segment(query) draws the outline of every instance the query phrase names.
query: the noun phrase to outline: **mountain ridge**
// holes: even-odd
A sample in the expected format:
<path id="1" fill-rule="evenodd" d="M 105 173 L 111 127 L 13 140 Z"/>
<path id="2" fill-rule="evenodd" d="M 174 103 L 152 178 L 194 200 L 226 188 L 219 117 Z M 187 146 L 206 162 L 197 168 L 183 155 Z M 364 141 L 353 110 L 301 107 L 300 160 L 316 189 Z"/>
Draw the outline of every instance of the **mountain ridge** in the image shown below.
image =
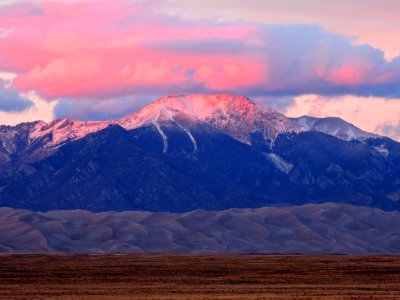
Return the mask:
<path id="1" fill-rule="evenodd" d="M 39 140 L 47 139 L 43 147 L 50 148 L 59 146 L 66 142 L 82 138 L 88 134 L 101 130 L 112 124 L 117 124 L 128 130 L 134 129 L 141 126 L 153 124 L 160 131 L 159 123 L 174 122 L 183 127 L 190 136 L 189 125 L 199 121 L 209 123 L 242 142 L 249 143 L 249 134 L 258 130 L 263 133 L 265 139 L 275 139 L 278 134 L 289 132 L 298 132 L 316 130 L 342 139 L 351 140 L 351 138 L 378 137 L 378 135 L 368 133 L 343 120 L 343 124 L 347 125 L 359 133 L 351 136 L 345 136 L 332 130 L 325 129 L 320 126 L 315 126 L 316 120 L 326 120 L 330 118 L 317 118 L 306 116 L 295 118 L 289 118 L 268 107 L 261 104 L 257 104 L 246 97 L 223 94 L 210 95 L 198 94 L 181 94 L 177 95 L 164 96 L 127 116 L 116 120 L 94 121 L 82 121 L 69 118 L 56 119 L 47 123 L 43 121 L 38 121 L 23 123 L 14 126 L 0 125 L 0 141 L 13 135 L 17 134 L 18 128 L 24 126 L 30 128 L 28 139 L 29 144 Z M 310 126 L 310 122 L 301 122 L 305 118 L 314 122 Z M 349 130 L 345 128 L 341 131 Z M 161 131 L 160 135 L 164 138 Z"/>
<path id="2" fill-rule="evenodd" d="M 119 210 L 186 211 L 198 208 L 216 210 L 238 207 L 282 206 L 331 201 L 335 202 L 376 207 L 386 210 L 400 210 L 400 144 L 387 138 L 376 136 L 351 140 L 341 133 L 355 133 L 352 125 L 344 121 L 334 123 L 333 131 L 341 135 L 341 139 L 323 132 L 324 126 L 309 130 L 302 130 L 296 122 L 270 109 L 259 106 L 245 97 L 224 95 L 200 96 L 166 96 L 134 114 L 110 123 L 73 121 L 69 119 L 57 120 L 50 124 L 36 123 L 19 125 L 18 129 L 0 127 L 0 205 L 37 210 L 62 209 L 87 209 L 93 211 Z M 43 126 L 36 139 L 29 139 L 34 126 Z M 58 135 L 54 140 L 53 129 L 59 130 Z M 353 131 L 341 130 L 348 125 Z M 53 141 L 59 141 L 59 145 L 52 146 Z"/>
<path id="3" fill-rule="evenodd" d="M 296 118 L 289 118 L 299 124 L 303 128 L 308 131 L 317 131 L 322 132 L 326 134 L 334 136 L 341 139 L 349 141 L 354 139 L 359 140 L 364 140 L 370 138 L 379 138 L 379 135 L 367 132 L 358 128 L 352 124 L 346 121 L 339 117 L 330 117 L 320 118 L 308 116 L 303 116 Z"/>

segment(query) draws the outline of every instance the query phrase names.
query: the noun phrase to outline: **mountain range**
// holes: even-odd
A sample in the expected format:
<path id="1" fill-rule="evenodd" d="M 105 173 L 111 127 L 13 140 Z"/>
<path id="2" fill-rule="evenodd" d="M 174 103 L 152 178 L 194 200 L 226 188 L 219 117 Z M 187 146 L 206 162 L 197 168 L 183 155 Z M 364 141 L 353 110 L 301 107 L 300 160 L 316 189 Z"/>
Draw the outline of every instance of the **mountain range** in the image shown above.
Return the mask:
<path id="1" fill-rule="evenodd" d="M 48 123 L 41 121 L 10 126 L 0 126 L 0 206 L 43 211 L 65 209 L 85 209 L 93 212 L 135 210 L 182 212 L 198 209 L 219 210 L 234 208 L 254 208 L 268 206 L 283 206 L 313 203 L 332 202 L 380 208 L 384 210 L 400 210 L 400 144 L 386 137 L 366 132 L 339 118 L 314 118 L 308 116 L 289 118 L 270 108 L 254 102 L 243 96 L 221 95 L 174 95 L 163 97 L 132 114 L 118 120 L 98 121 L 81 121 L 69 119 L 59 119 Z"/>

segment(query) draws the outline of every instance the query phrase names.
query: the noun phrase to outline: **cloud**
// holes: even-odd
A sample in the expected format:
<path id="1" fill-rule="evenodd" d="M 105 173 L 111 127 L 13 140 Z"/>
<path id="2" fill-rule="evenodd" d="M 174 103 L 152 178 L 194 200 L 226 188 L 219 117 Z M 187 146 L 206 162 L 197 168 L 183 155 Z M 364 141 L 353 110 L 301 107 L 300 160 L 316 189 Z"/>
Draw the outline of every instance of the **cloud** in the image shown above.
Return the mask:
<path id="1" fill-rule="evenodd" d="M 138 110 L 148 103 L 157 99 L 160 95 L 155 96 L 135 97 L 131 96 L 102 99 L 86 99 L 83 101 L 78 101 L 69 98 L 59 99 L 54 109 L 55 116 L 59 118 L 64 118 L 68 117 L 81 120 L 101 120 L 118 119 Z"/>
<path id="2" fill-rule="evenodd" d="M 7 5 L 20 2 L 21 1 L 16 0 L 18 1 L 14 0 L 2 0 L 0 3 L 0 5 Z"/>
<path id="3" fill-rule="evenodd" d="M 384 122 L 386 123 L 379 124 L 376 129 L 377 132 L 381 132 L 384 135 L 391 137 L 396 140 L 399 141 L 400 141 L 400 122 L 399 122 L 396 124 L 392 124 L 388 122 Z"/>
<path id="4" fill-rule="evenodd" d="M 27 109 L 32 106 L 32 101 L 31 101 L 12 88 L 12 82 L 15 74 L 0 72 L 0 111 L 11 112 L 18 112 L 23 111 Z"/>
<path id="5" fill-rule="evenodd" d="M 29 92 L 21 95 L 24 99 L 28 99 L 32 104 L 26 109 L 22 111 L 0 111 L 0 125 L 14 125 L 25 122 L 38 121 L 36 120 L 50 121 L 55 118 L 54 112 L 54 108 L 58 101 L 49 102 L 45 100 L 38 95 L 34 92 Z"/>
<path id="6" fill-rule="evenodd" d="M 267 106 L 273 109 L 282 113 L 283 114 L 285 114 L 287 110 L 291 108 L 292 106 L 296 104 L 296 102 L 295 98 L 291 97 L 281 97 L 277 96 L 275 97 L 258 97 L 253 100 L 256 101 L 256 102 Z"/>
<path id="7" fill-rule="evenodd" d="M 193 19 L 194 18 L 202 19 L 206 15 L 222 20 L 243 20 L 259 22 L 269 24 L 318 24 L 328 31 L 339 33 L 346 36 L 352 36 L 357 44 L 362 44 L 366 43 L 383 50 L 387 59 L 392 59 L 400 54 L 400 41 L 397 30 L 400 26 L 400 2 L 396 0 L 338 0 L 334 1 L 304 0 L 299 1 L 287 0 L 252 0 L 248 1 L 236 0 L 221 0 L 217 1 L 211 0 L 196 1 L 178 0 L 165 0 L 162 9 L 174 15 L 178 15 Z"/>
<path id="8" fill-rule="evenodd" d="M 17 73 L 12 87 L 24 92 L 35 91 L 46 99 L 69 98 L 81 100 L 119 98 L 129 95 L 142 96 L 187 92 L 219 93 L 224 92 L 254 96 L 278 95 L 293 96 L 309 93 L 328 95 L 340 95 L 347 94 L 388 97 L 400 97 L 400 57 L 389 62 L 385 60 L 383 51 L 367 45 L 354 45 L 350 38 L 328 32 L 317 26 L 283 25 L 270 25 L 258 22 L 240 21 L 221 21 L 217 18 L 189 19 L 160 12 L 161 2 L 156 1 L 144 2 L 116 0 L 95 1 L 78 1 L 46 1 L 32 2 L 26 1 L 0 8 L 0 27 L 6 34 L 0 38 L 0 70 Z"/>
<path id="9" fill-rule="evenodd" d="M 28 99 L 20 95 L 17 91 L 10 89 L 1 89 L 0 87 L 0 111 L 12 112 L 16 112 L 23 111 L 27 109 L 32 106 L 32 102 Z"/>

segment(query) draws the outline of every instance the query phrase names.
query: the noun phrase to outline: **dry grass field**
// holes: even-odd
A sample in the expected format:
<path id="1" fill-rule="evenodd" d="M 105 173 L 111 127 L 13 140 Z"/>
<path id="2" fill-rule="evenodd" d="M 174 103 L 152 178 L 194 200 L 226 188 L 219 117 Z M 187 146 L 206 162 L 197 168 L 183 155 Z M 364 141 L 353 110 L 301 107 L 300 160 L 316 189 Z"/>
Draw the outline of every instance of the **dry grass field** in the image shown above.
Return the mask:
<path id="1" fill-rule="evenodd" d="M 189 255 L 183 254 L 135 255 L 6 255 L 0 255 L 0 299 L 223 299 L 400 299 L 400 257 L 392 256 L 297 255 Z"/>

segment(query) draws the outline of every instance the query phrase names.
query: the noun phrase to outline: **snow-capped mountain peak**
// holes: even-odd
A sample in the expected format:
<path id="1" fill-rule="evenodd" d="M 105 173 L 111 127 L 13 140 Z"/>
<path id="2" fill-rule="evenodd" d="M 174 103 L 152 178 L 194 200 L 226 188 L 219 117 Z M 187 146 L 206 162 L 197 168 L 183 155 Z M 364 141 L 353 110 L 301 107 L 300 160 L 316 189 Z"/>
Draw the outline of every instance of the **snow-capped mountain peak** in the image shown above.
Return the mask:
<path id="1" fill-rule="evenodd" d="M 319 118 L 308 116 L 303 116 L 298 118 L 292 118 L 292 120 L 299 124 L 304 130 L 309 131 L 317 131 L 322 132 L 326 134 L 334 136 L 340 139 L 348 141 L 353 140 L 364 140 L 370 138 L 376 138 L 380 136 L 364 131 L 350 123 L 338 117 L 333 117 Z"/>
<path id="2" fill-rule="evenodd" d="M 249 143 L 250 132 L 260 131 L 266 139 L 274 139 L 277 134 L 290 131 L 301 131 L 301 127 L 281 114 L 265 106 L 254 103 L 246 97 L 242 96 L 235 96 L 223 94 L 217 95 L 210 95 L 195 94 L 191 95 L 176 95 L 163 97 L 152 103 L 135 113 L 122 119 L 118 123 L 123 127 L 130 129 L 136 128 L 148 124 L 152 124 L 156 126 L 170 122 L 177 123 L 189 131 L 192 125 L 199 123 L 205 123 L 224 132 L 229 135 L 243 142 Z"/>
<path id="3" fill-rule="evenodd" d="M 51 147 L 60 145 L 69 140 L 73 140 L 81 138 L 92 132 L 96 132 L 105 128 L 109 125 L 113 123 L 113 121 L 83 121 L 75 120 L 68 118 L 63 119 L 57 119 L 49 123 L 46 123 L 42 121 L 37 122 L 33 128 L 29 136 L 30 140 L 32 141 L 44 138 L 45 137 L 49 137 L 49 141 L 46 145 L 47 147 Z"/>
<path id="4" fill-rule="evenodd" d="M 176 118 L 184 117 L 189 121 L 195 122 L 198 121 L 205 121 L 216 114 L 223 115 L 228 115 L 229 113 L 233 113 L 237 114 L 241 112 L 247 114 L 251 113 L 253 110 L 253 104 L 247 98 L 242 96 L 220 95 L 201 95 L 195 94 L 193 95 L 179 95 L 165 96 L 146 106 L 139 111 L 131 115 L 121 119 L 121 124 L 128 124 L 128 120 L 132 122 L 127 126 L 133 128 L 142 125 L 147 122 L 155 121 L 160 122 L 172 121 Z"/>

